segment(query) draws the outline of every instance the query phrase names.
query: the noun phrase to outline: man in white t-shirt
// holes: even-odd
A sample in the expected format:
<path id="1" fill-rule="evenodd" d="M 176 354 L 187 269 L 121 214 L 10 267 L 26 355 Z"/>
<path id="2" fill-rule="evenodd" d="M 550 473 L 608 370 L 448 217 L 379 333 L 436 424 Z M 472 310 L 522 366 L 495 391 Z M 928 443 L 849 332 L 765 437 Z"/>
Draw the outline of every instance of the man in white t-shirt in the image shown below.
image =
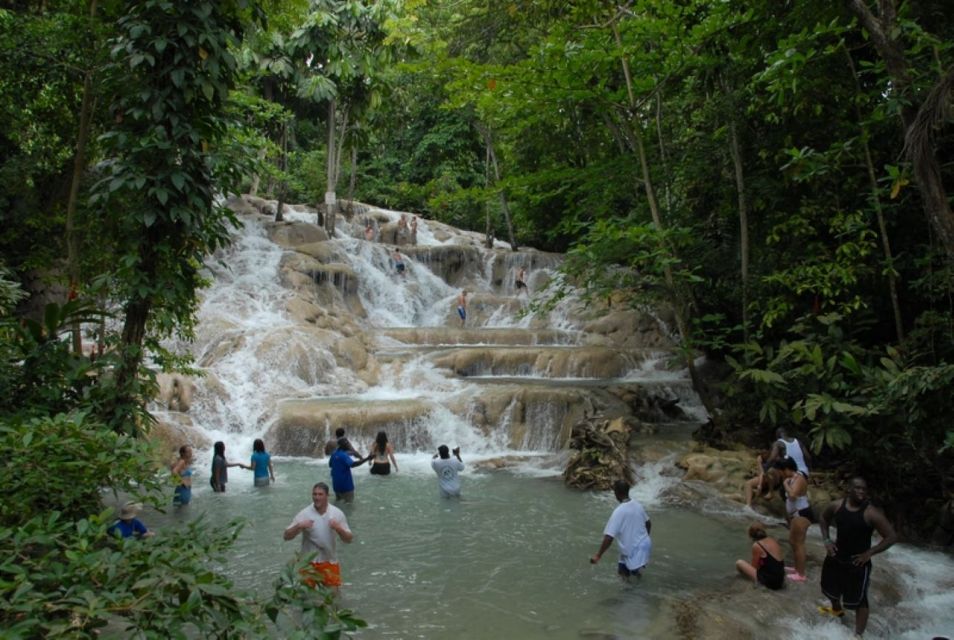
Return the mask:
<path id="1" fill-rule="evenodd" d="M 773 465 L 777 462 L 787 458 L 791 458 L 795 461 L 798 471 L 803 474 L 806 478 L 809 476 L 809 466 L 812 461 L 807 448 L 803 448 L 797 439 L 788 435 L 785 429 L 780 427 L 776 431 L 777 440 L 773 445 L 769 457 L 767 461 L 767 465 Z"/>
<path id="2" fill-rule="evenodd" d="M 648 564 L 651 550 L 651 540 L 650 536 L 651 522 L 642 505 L 637 501 L 629 497 L 630 486 L 625 480 L 617 480 L 612 487 L 620 505 L 615 508 L 604 530 L 604 535 L 599 551 L 589 560 L 593 564 L 597 564 L 602 556 L 609 548 L 615 538 L 620 550 L 620 558 L 618 564 L 618 573 L 626 582 L 632 576 L 640 577 L 642 569 Z"/>
<path id="3" fill-rule="evenodd" d="M 460 497 L 461 491 L 459 472 L 465 468 L 460 455 L 460 447 L 454 448 L 453 453 L 456 459 L 450 457 L 447 445 L 439 445 L 438 453 L 433 456 L 432 467 L 438 477 L 441 496 L 446 498 L 451 497 Z"/>
<path id="4" fill-rule="evenodd" d="M 283 537 L 287 542 L 301 533 L 301 554 L 316 553 L 314 560 L 310 564 L 310 569 L 303 570 L 306 584 L 313 587 L 319 582 L 336 590 L 341 585 L 340 568 L 336 554 L 336 541 L 339 537 L 344 543 L 350 543 L 353 539 L 353 534 L 349 527 L 345 514 L 337 507 L 328 503 L 329 487 L 323 481 L 314 485 L 312 492 L 313 503 L 299 512 L 284 532 Z"/>

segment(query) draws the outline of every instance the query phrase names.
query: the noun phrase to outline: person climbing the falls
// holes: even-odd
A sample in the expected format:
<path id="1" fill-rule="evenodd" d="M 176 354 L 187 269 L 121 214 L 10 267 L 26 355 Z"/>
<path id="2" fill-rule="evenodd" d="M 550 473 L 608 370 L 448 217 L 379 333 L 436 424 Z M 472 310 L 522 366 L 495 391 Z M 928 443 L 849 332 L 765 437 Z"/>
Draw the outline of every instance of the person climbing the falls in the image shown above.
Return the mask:
<path id="1" fill-rule="evenodd" d="M 514 283 L 516 292 L 519 293 L 522 291 L 528 294 L 528 290 L 526 282 L 526 270 L 524 267 L 520 267 L 516 274 Z"/>
<path id="2" fill-rule="evenodd" d="M 462 328 L 465 325 L 467 312 L 467 300 L 466 298 L 468 291 L 465 289 L 461 291 L 458 297 L 457 304 L 457 312 L 460 318 Z"/>
<path id="3" fill-rule="evenodd" d="M 406 272 L 406 267 L 403 256 L 402 256 L 397 247 L 395 247 L 392 254 L 392 260 L 394 264 L 396 272 L 403 277 L 405 276 Z"/>
<path id="4" fill-rule="evenodd" d="M 613 485 L 614 494 L 620 504 L 614 509 L 604 529 L 604 534 L 599 550 L 590 559 L 590 564 L 596 564 L 616 539 L 620 553 L 617 569 L 619 576 L 627 583 L 632 576 L 641 577 L 641 571 L 649 562 L 652 545 L 650 534 L 652 522 L 641 504 L 629 495 L 631 487 L 626 480 L 616 480 Z"/>

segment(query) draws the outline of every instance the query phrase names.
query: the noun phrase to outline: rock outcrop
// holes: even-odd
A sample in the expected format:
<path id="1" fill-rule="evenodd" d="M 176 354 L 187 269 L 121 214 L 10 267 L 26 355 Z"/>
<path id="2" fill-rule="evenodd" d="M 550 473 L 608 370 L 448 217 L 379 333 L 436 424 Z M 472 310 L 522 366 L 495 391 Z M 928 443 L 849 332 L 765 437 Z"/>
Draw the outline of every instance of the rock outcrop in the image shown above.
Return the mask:
<path id="1" fill-rule="evenodd" d="M 628 444 L 633 430 L 639 426 L 634 420 L 625 418 L 608 419 L 602 418 L 592 418 L 580 422 L 573 427 L 569 446 L 573 451 L 564 473 L 565 483 L 569 486 L 584 489 L 609 490 L 616 479 L 624 479 L 631 483 L 634 479 L 630 463 L 629 448 Z"/>

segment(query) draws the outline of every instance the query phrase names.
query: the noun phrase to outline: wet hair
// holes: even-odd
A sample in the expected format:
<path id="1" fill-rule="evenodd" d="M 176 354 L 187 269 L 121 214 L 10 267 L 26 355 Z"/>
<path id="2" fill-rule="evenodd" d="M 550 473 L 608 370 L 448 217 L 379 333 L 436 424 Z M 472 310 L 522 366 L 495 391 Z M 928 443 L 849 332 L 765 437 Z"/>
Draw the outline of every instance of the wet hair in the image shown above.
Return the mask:
<path id="1" fill-rule="evenodd" d="M 767 533 L 762 523 L 756 522 L 749 526 L 748 530 L 748 534 L 749 538 L 755 541 L 761 540 L 767 537 Z"/>
<path id="2" fill-rule="evenodd" d="M 335 430 L 335 434 L 336 438 L 340 438 L 344 437 L 345 433 L 345 429 L 340 427 Z"/>
<path id="3" fill-rule="evenodd" d="M 182 445 L 179 449 L 179 456 L 183 458 L 187 456 L 186 455 L 189 449 L 190 449 L 190 445 L 186 444 Z"/>
<path id="4" fill-rule="evenodd" d="M 326 495 L 330 495 L 330 490 L 328 485 L 323 482 L 319 482 L 314 485 L 313 486 L 313 491 L 316 489 L 322 489 Z"/>
<path id="5" fill-rule="evenodd" d="M 382 430 L 378 432 L 375 440 L 375 444 L 377 449 L 377 454 L 382 456 L 386 454 L 388 440 L 386 432 Z"/>
<path id="6" fill-rule="evenodd" d="M 265 453 L 265 446 L 263 440 L 259 438 L 254 440 L 253 445 L 253 451 L 261 453 Z"/>
<path id="7" fill-rule="evenodd" d="M 450 458 L 448 446 L 443 444 L 438 447 L 438 451 L 440 458 L 445 459 Z"/>
<path id="8" fill-rule="evenodd" d="M 626 480 L 620 479 L 613 482 L 613 489 L 614 493 L 618 496 L 628 496 L 631 486 Z"/>
<path id="9" fill-rule="evenodd" d="M 216 441 L 213 446 L 214 451 L 214 455 L 218 455 L 224 457 L 225 453 L 225 444 L 221 441 Z"/>
<path id="10" fill-rule="evenodd" d="M 794 459 L 790 457 L 786 457 L 778 463 L 778 468 L 784 471 L 787 470 L 794 471 L 798 471 L 798 466 Z"/>

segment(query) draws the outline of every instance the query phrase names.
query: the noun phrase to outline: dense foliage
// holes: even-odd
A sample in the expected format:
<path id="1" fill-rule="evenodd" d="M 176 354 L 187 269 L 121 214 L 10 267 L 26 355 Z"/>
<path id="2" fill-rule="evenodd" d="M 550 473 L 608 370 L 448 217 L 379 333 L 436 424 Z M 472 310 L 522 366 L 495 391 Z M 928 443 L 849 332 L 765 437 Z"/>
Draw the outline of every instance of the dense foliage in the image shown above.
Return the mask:
<path id="1" fill-rule="evenodd" d="M 98 499 L 84 510 L 81 502 L 98 491 L 76 470 L 124 457 L 141 461 L 149 452 L 122 436 L 148 427 L 149 364 L 165 369 L 185 365 L 161 349 L 163 337 L 190 337 L 203 260 L 225 242 L 234 219 L 216 205 L 216 195 L 243 187 L 283 201 L 321 202 L 328 192 L 414 212 L 520 243 L 569 253 L 565 272 L 592 297 L 624 304 L 669 306 L 687 363 L 701 352 L 725 367 L 719 381 L 695 379 L 715 418 L 703 435 L 711 441 L 767 445 L 777 425 L 807 436 L 823 465 L 866 473 L 894 517 L 921 531 L 930 530 L 934 509 L 954 493 L 954 222 L 950 195 L 954 190 L 954 14 L 943 0 L 758 0 L 746 2 L 460 0 L 455 2 L 338 0 L 7 2 L 0 18 L 0 201 L 0 270 L 2 432 L 9 449 L 24 457 L 56 434 L 83 462 L 64 468 L 62 493 L 39 514 L 4 506 L 3 550 L 31 557 L 21 571 L 4 564 L 5 622 L 23 624 L 23 636 L 62 633 L 124 618 L 158 633 L 180 624 L 172 605 L 153 623 L 137 617 L 132 575 L 110 579 L 117 591 L 99 599 L 77 593 L 107 578 L 82 564 L 81 548 L 149 564 L 136 546 L 118 548 L 104 539 Z M 154 588 L 157 603 L 179 601 L 214 636 L 222 619 L 247 619 L 252 627 L 298 596 L 290 577 L 269 606 L 222 594 L 220 575 L 186 592 Z M 93 362 L 63 339 L 78 325 L 95 329 L 112 354 Z M 149 488 L 151 475 L 121 465 L 104 483 L 116 489 Z M 220 549 L 202 538 L 184 556 L 186 565 Z M 61 582 L 65 590 L 40 596 L 22 585 Z M 43 573 L 45 554 L 56 554 L 64 574 Z M 111 335 L 99 309 L 106 308 L 123 328 Z M 49 498 L 24 489 L 22 505 Z M 36 295 L 22 302 L 16 282 Z"/>

